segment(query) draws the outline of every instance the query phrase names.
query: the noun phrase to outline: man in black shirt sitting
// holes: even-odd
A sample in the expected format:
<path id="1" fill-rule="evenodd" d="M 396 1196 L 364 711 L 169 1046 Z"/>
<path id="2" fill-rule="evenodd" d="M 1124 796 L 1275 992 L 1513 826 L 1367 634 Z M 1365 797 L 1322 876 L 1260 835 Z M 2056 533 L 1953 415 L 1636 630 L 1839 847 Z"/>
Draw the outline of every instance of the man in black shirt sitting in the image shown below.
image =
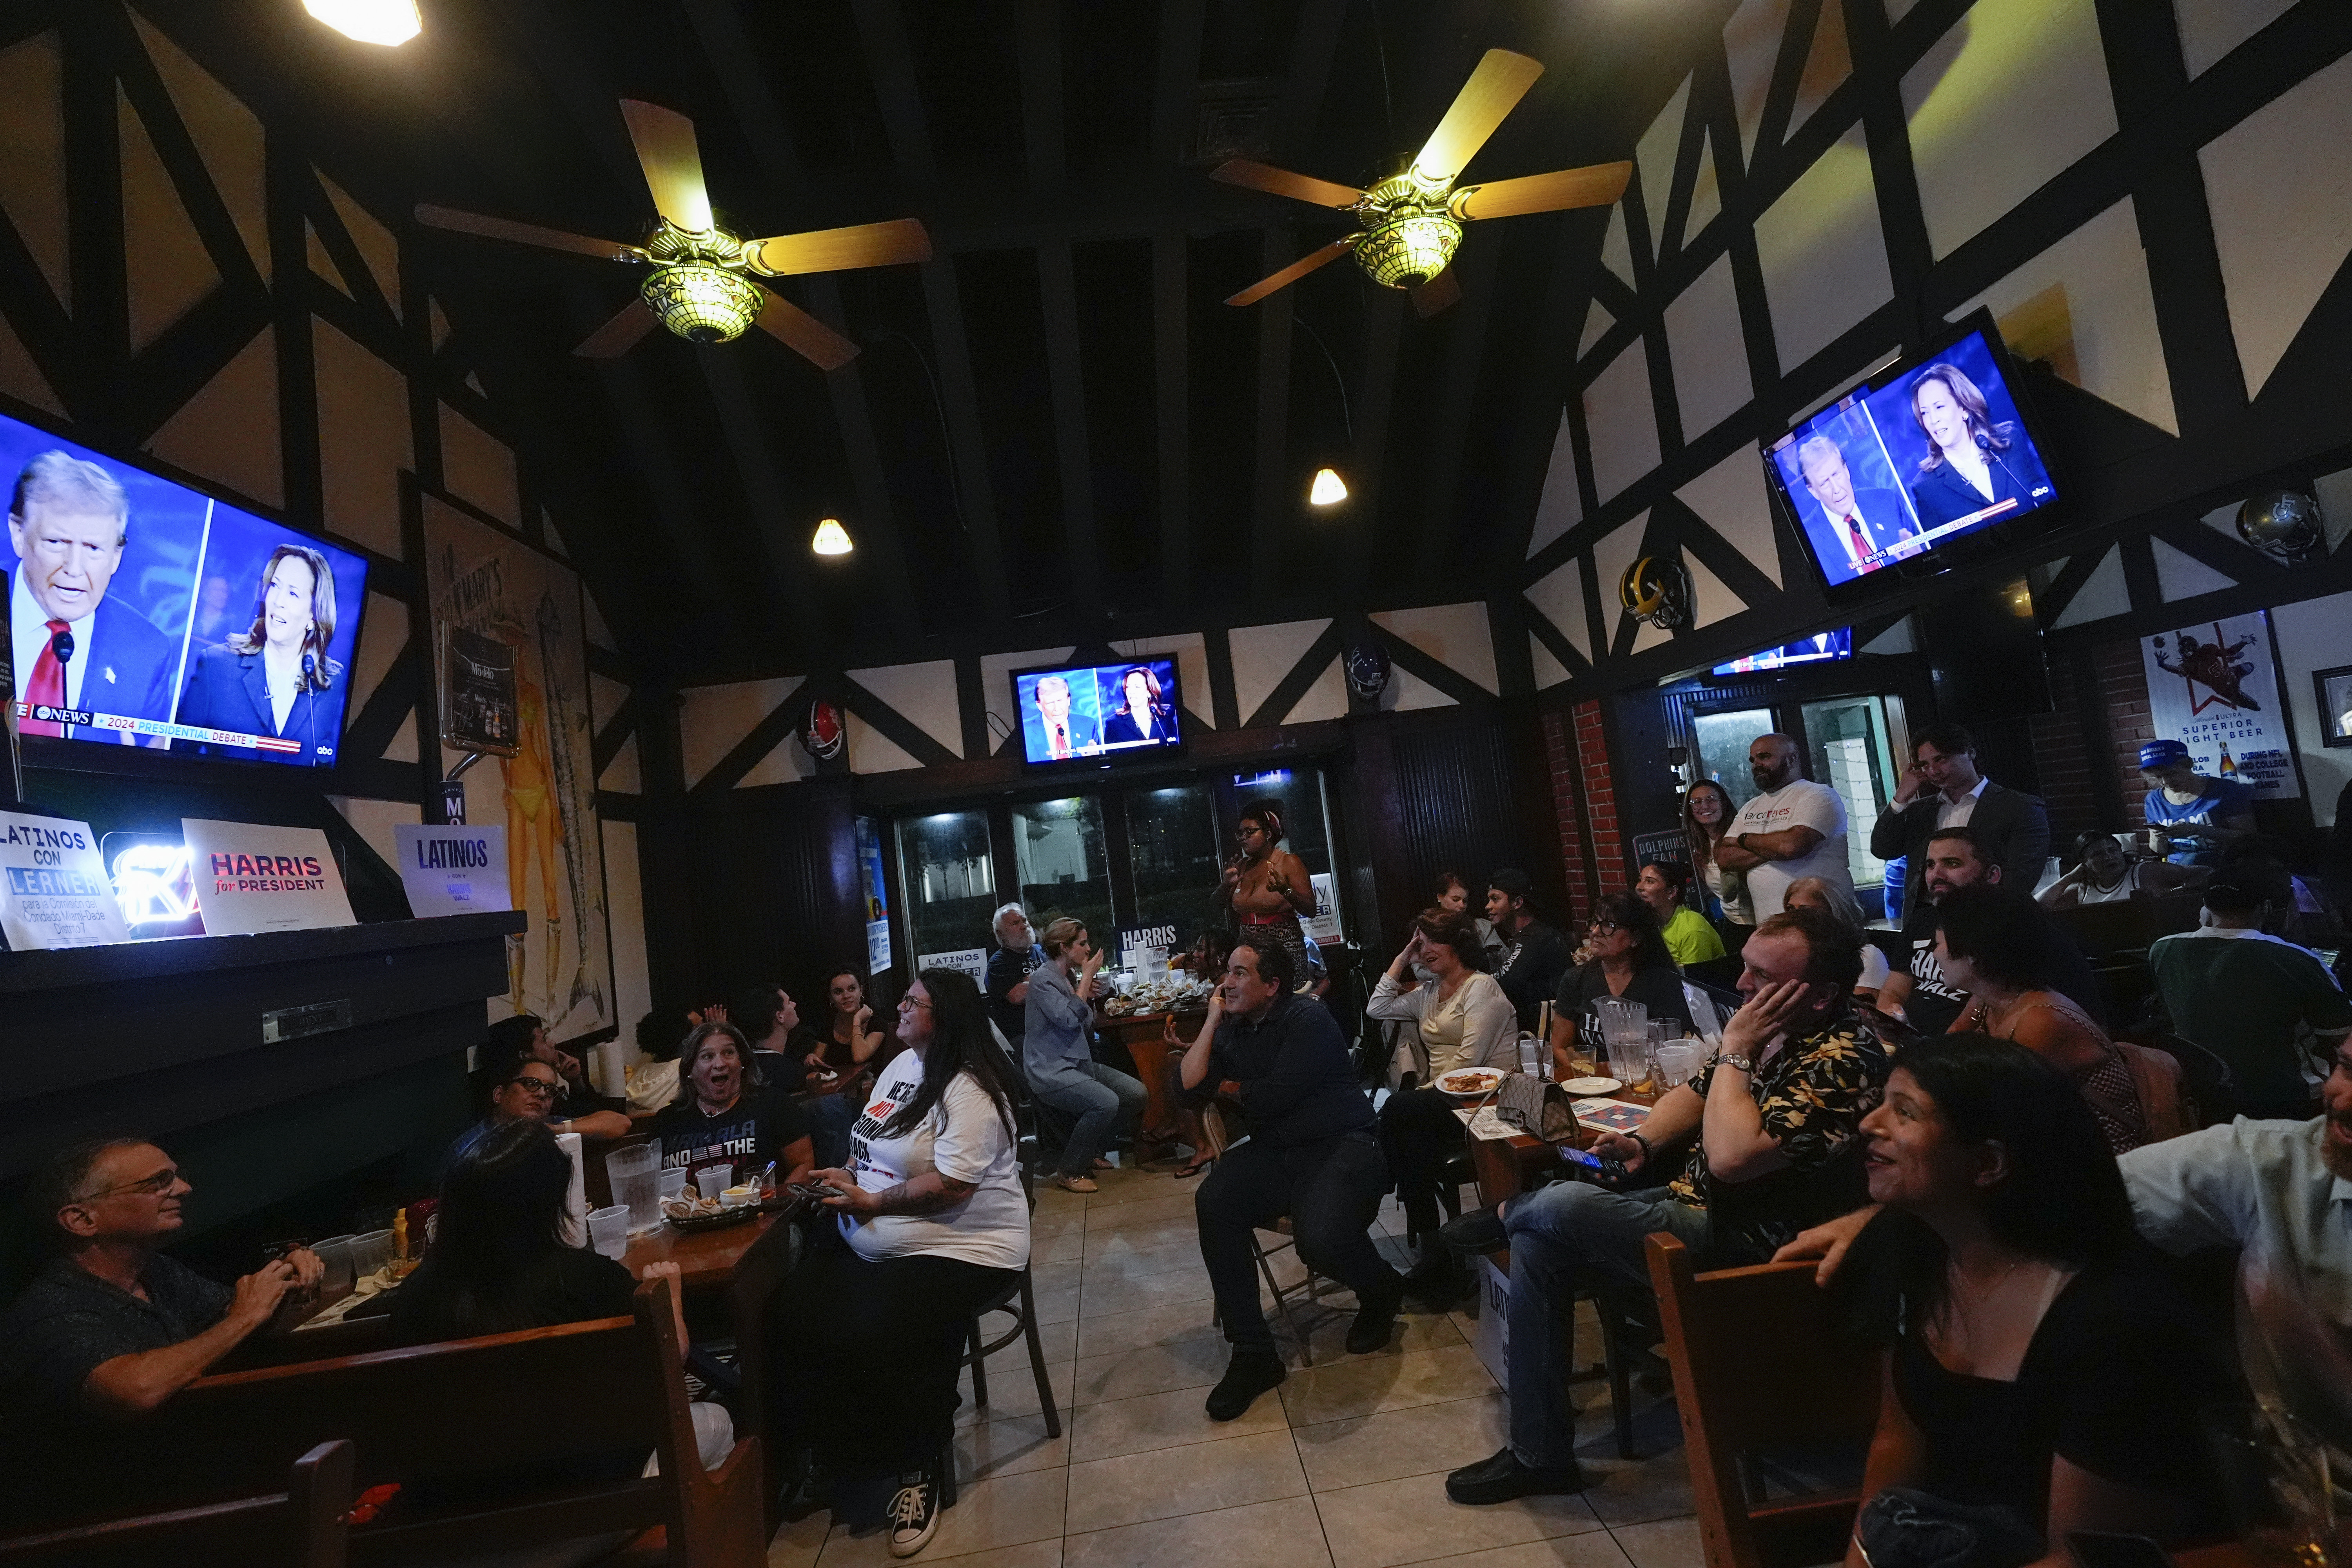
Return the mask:
<path id="1" fill-rule="evenodd" d="M 1968 1005 L 1968 994 L 1948 982 L 1934 954 L 1937 922 L 1936 907 L 1953 888 L 2002 884 L 2003 869 L 1994 847 L 1971 826 L 1958 826 L 1935 832 L 1908 874 L 1921 879 L 1921 896 L 1914 904 L 1903 934 L 1911 954 L 1907 970 L 1896 970 L 1881 989 L 1878 1007 L 1924 1034 L 1945 1033 Z M 2053 925 L 2050 929 L 2052 988 L 2070 997 L 2104 1028 L 2107 1020 L 2104 1000 L 2095 977 L 2080 950 L 2063 931 Z"/>
<path id="2" fill-rule="evenodd" d="M 1553 997 L 1570 963 L 1570 946 L 1561 931 L 1537 918 L 1529 905 L 1534 891 L 1531 879 L 1523 871 L 1506 868 L 1491 874 L 1485 914 L 1502 947 L 1492 972 L 1513 1005 L 1521 1029 L 1534 1028 L 1542 1005 Z"/>
<path id="3" fill-rule="evenodd" d="M 191 1189 L 167 1153 L 142 1138 L 116 1138 L 77 1144 L 58 1153 L 34 1178 L 30 1203 L 58 1252 L 0 1319 L 0 1411 L 42 1417 L 41 1433 L 55 1437 L 93 1423 L 131 1419 L 156 1409 L 257 1331 L 292 1326 L 314 1305 L 321 1261 L 307 1248 L 297 1248 L 226 1287 L 206 1279 L 158 1250 L 183 1226 L 182 1202 Z"/>
<path id="4" fill-rule="evenodd" d="M 1278 944 L 1255 945 L 1236 945 L 1206 1020 L 1181 1062 L 1181 1102 L 1194 1108 L 1209 1103 L 1223 1081 L 1234 1080 L 1251 1131 L 1246 1142 L 1226 1149 L 1195 1196 L 1201 1251 L 1234 1353 L 1227 1373 L 1206 1399 L 1213 1420 L 1233 1420 L 1286 1375 L 1260 1307 L 1251 1232 L 1287 1215 L 1301 1261 L 1356 1293 L 1359 1309 L 1345 1342 L 1352 1354 L 1384 1347 L 1403 1294 L 1402 1279 L 1377 1251 L 1369 1234 L 1389 1184 L 1370 1100 L 1357 1081 L 1338 1025 L 1320 1003 L 1292 994 L 1297 979 L 1289 954 Z"/>

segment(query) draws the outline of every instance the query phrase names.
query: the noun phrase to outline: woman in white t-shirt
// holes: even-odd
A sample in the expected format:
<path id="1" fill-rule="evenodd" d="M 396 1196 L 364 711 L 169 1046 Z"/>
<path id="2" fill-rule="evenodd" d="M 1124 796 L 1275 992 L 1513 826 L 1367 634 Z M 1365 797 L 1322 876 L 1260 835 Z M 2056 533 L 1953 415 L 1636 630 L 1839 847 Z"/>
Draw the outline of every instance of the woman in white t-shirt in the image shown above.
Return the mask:
<path id="1" fill-rule="evenodd" d="M 1012 1068 L 993 1044 L 978 985 L 960 971 L 924 969 L 899 1003 L 897 1037 L 907 1047 L 885 1067 L 851 1131 L 850 1168 L 816 1171 L 811 1180 L 835 1190 L 823 1203 L 840 1218 L 814 1231 L 809 1254 L 781 1288 L 771 1310 L 772 1363 L 779 1368 L 781 1436 L 807 1444 L 829 1478 L 837 1521 L 887 1523 L 892 1556 L 910 1555 L 930 1541 L 940 1511 L 940 1467 L 949 1461 L 961 1361 L 972 1320 L 984 1303 L 1016 1280 L 1029 1256 L 1029 1209 L 1017 1166 Z"/>

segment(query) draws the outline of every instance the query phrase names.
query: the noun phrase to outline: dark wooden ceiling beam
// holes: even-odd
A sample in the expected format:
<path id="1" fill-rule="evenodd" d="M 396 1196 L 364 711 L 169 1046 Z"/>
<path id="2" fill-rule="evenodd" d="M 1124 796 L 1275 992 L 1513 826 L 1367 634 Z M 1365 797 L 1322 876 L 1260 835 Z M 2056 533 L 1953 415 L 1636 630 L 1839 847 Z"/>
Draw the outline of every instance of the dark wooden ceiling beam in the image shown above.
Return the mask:
<path id="1" fill-rule="evenodd" d="M 1425 454 L 1424 483 L 1417 525 L 1416 575 L 1424 581 L 1458 564 L 1460 552 L 1453 548 L 1454 531 L 1464 524 L 1456 507 L 1472 411 L 1482 368 L 1504 235 L 1495 232 L 1475 236 L 1455 262 L 1465 298 L 1454 308 L 1433 437 Z"/>
<path id="2" fill-rule="evenodd" d="M 1189 240 L 1185 227 L 1169 223 L 1151 237 L 1159 511 L 1160 576 L 1166 602 L 1181 608 L 1191 602 L 1193 546 L 1190 511 Z M 1154 165 L 1166 169 L 1181 169 L 1189 152 L 1197 104 L 1197 83 L 1206 0 L 1161 0 L 1151 146 Z"/>
<path id="3" fill-rule="evenodd" d="M 1082 614 L 1091 615 L 1102 605 L 1101 557 L 1096 514 L 1082 352 L 1072 247 L 1066 241 L 1038 246 L 1037 260 L 1066 542 L 1073 595 Z M 1017 0 L 1015 18 L 1024 144 L 1031 186 L 1045 195 L 1060 192 L 1066 184 L 1066 167 L 1062 86 L 1063 60 L 1057 0 Z"/>
<path id="4" fill-rule="evenodd" d="M 726 344 L 693 349 L 717 411 L 719 427 L 743 482 L 752 524 L 761 545 L 772 579 L 782 593 L 791 621 L 782 650 L 803 667 L 823 641 L 824 614 L 811 582 L 807 542 L 810 524 L 795 514 L 792 495 L 745 379 L 741 345 Z M 754 624 L 753 641 L 762 637 L 773 622 L 764 617 Z"/>
<path id="5" fill-rule="evenodd" d="M 1000 621 L 1010 614 L 1009 585 L 984 426 L 982 421 L 975 374 L 962 314 L 960 286 L 952 257 L 936 256 L 920 269 L 934 349 L 940 360 L 941 390 L 961 518 L 970 541 L 982 601 L 991 620 Z"/>
<path id="6" fill-rule="evenodd" d="M 1408 298 L 1401 289 L 1374 289 L 1366 305 L 1360 401 L 1355 408 L 1353 472 L 1345 476 L 1351 491 L 1349 506 L 1352 515 L 1347 531 L 1352 542 L 1342 551 L 1349 603 L 1360 603 L 1378 547 L 1388 435 L 1399 374 L 1401 338 L 1409 307 Z"/>

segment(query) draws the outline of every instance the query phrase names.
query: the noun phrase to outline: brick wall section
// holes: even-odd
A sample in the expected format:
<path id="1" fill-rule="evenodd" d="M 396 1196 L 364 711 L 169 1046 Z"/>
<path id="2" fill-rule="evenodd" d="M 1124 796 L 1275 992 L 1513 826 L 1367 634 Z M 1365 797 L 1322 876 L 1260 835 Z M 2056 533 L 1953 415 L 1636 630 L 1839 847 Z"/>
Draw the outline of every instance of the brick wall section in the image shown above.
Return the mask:
<path id="1" fill-rule="evenodd" d="M 1579 775 L 1572 742 L 1572 722 L 1569 716 L 1553 710 L 1543 714 L 1543 727 L 1553 808 L 1562 853 L 1564 877 L 1569 896 L 1570 920 L 1580 916 L 1590 901 L 1591 892 L 1584 859 L 1585 837 L 1579 800 Z"/>
<path id="2" fill-rule="evenodd" d="M 1629 884 L 1625 868 L 1625 847 L 1620 834 L 1600 700 L 1589 698 L 1573 710 L 1579 762 L 1583 782 L 1583 804 L 1599 881 L 1598 893 L 1623 892 Z"/>
<path id="3" fill-rule="evenodd" d="M 2097 699 L 2105 708 L 2114 742 L 2113 762 L 2127 821 L 2113 826 L 2128 828 L 2143 821 L 2140 807 L 2147 787 L 2139 773 L 2138 752 L 2145 742 L 2158 738 L 2153 723 L 2144 659 L 2137 638 L 2099 644 L 2094 650 L 2095 675 L 2098 683 Z"/>

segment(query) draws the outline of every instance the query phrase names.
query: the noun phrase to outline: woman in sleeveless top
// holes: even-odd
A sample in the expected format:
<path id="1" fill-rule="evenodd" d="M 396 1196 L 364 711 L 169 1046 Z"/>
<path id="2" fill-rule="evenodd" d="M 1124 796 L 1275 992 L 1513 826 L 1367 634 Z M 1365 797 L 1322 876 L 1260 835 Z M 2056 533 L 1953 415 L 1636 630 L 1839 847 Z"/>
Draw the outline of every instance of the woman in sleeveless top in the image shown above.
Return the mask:
<path id="1" fill-rule="evenodd" d="M 2077 1004 L 2048 985 L 2047 958 L 2056 936 L 2038 907 L 2022 892 L 1980 884 L 1949 892 L 1938 907 L 1935 955 L 1948 983 L 1969 993 L 1969 1002 L 1950 1026 L 1950 1033 L 1979 1032 L 2018 1043 L 2048 1061 L 2073 1082 L 2095 1117 L 2112 1152 L 2121 1153 L 2150 1141 L 2147 1118 L 2125 1055 Z"/>

